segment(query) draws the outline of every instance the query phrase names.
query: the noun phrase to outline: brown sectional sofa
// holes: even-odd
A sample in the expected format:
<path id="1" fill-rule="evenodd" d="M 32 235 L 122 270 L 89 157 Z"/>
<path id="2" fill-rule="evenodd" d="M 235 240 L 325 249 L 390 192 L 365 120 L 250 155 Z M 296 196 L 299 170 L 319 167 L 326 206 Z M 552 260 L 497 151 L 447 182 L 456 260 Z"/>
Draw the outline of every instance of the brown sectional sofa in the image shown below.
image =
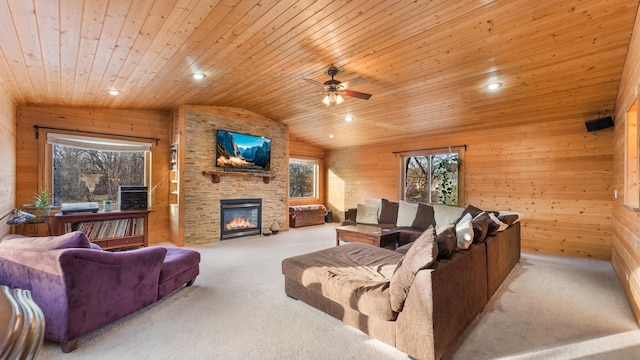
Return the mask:
<path id="1" fill-rule="evenodd" d="M 481 311 L 520 258 L 520 223 L 516 222 L 505 230 L 488 237 L 482 242 L 474 243 L 467 249 L 457 251 L 448 259 L 439 259 L 427 268 L 418 271 L 408 291 L 406 301 L 399 312 L 389 308 L 389 295 L 390 281 L 396 268 L 400 266 L 403 254 L 392 250 L 359 243 L 351 243 L 286 259 L 282 262 L 282 270 L 285 277 L 285 291 L 288 296 L 302 301 L 400 350 L 417 359 L 440 359 L 451 347 L 458 337 Z"/>

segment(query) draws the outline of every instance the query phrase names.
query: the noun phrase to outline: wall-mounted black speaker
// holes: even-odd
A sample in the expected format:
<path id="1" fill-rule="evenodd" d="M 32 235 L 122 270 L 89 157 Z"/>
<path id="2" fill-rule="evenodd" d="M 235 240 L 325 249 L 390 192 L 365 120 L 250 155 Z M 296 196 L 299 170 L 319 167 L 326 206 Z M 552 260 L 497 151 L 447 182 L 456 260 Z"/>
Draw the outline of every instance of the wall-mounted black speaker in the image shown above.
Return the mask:
<path id="1" fill-rule="evenodd" d="M 585 123 L 588 132 L 590 132 L 605 129 L 614 126 L 614 124 L 613 120 L 611 116 L 607 116 L 609 117 L 605 117 L 593 120 L 587 121 Z"/>

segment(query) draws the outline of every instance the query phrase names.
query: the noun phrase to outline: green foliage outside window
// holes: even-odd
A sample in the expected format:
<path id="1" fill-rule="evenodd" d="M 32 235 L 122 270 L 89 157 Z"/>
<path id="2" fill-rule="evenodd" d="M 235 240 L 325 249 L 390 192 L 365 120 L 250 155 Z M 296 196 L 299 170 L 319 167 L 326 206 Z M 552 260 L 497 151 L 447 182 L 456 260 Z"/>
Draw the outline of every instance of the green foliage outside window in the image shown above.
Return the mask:
<path id="1" fill-rule="evenodd" d="M 457 205 L 458 197 L 458 174 L 461 164 L 461 160 L 456 152 L 439 154 L 412 156 L 405 158 L 405 201 L 412 202 L 438 203 L 448 205 Z"/>

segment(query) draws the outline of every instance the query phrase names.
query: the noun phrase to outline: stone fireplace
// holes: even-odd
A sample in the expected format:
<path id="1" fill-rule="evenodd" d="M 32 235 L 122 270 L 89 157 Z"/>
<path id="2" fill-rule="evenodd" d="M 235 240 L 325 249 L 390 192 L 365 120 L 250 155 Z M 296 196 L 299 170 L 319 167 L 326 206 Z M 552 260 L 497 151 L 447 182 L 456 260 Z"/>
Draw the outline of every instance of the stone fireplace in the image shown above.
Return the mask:
<path id="1" fill-rule="evenodd" d="M 233 238 L 261 234 L 262 222 L 262 199 L 220 199 L 220 223 L 221 227 L 220 240 L 227 240 Z"/>
<path id="2" fill-rule="evenodd" d="M 174 113 L 174 123 L 177 129 L 176 142 L 183 141 L 178 152 L 181 183 L 180 213 L 174 217 L 176 229 L 184 229 L 182 237 L 186 246 L 215 242 L 228 239 L 230 235 L 247 235 L 245 230 L 236 229 L 230 234 L 222 234 L 224 228 L 220 222 L 223 218 L 221 204 L 223 200 L 234 199 L 261 199 L 260 225 L 250 231 L 253 236 L 265 233 L 276 220 L 283 230 L 287 230 L 288 209 L 287 204 L 288 184 L 287 180 L 288 164 L 288 137 L 287 126 L 242 108 L 190 105 L 181 105 Z M 263 177 L 249 174 L 231 172 L 220 175 L 217 182 L 213 182 L 212 176 L 203 173 L 208 170 L 223 170 L 216 167 L 216 133 L 218 129 L 266 137 L 271 139 L 271 165 L 268 173 L 269 181 L 265 182 Z M 178 129 L 184 129 L 183 135 Z"/>

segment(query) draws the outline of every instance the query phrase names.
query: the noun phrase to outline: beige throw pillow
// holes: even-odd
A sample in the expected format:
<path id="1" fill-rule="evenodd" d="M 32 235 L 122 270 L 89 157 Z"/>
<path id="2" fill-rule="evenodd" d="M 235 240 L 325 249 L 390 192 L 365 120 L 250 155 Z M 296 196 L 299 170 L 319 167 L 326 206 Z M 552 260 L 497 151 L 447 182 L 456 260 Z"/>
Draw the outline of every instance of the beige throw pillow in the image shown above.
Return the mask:
<path id="1" fill-rule="evenodd" d="M 367 224 L 378 224 L 378 208 L 373 206 L 369 206 L 362 204 L 357 204 L 356 223 Z"/>
<path id="2" fill-rule="evenodd" d="M 377 209 L 377 221 L 379 218 L 382 205 L 382 199 L 380 198 L 378 199 L 364 199 L 364 204 L 368 206 L 376 207 Z"/>
<path id="3" fill-rule="evenodd" d="M 471 214 L 467 214 L 456 224 L 457 246 L 457 250 L 467 249 L 471 246 L 474 237 L 474 233 L 472 223 L 472 219 Z"/>
<path id="4" fill-rule="evenodd" d="M 411 227 L 415 219 L 418 208 L 418 204 L 409 203 L 404 201 L 400 201 L 399 204 L 398 215 L 396 223 L 396 226 L 401 227 Z"/>
<path id="5" fill-rule="evenodd" d="M 389 290 L 390 298 L 390 304 L 393 311 L 401 312 L 411 286 L 418 271 L 427 268 L 435 263 L 438 253 L 438 247 L 436 241 L 436 234 L 433 227 L 430 227 L 424 231 L 418 239 L 414 242 L 398 265 L 390 280 Z"/>
<path id="6" fill-rule="evenodd" d="M 446 225 L 451 223 L 455 223 L 460 217 L 465 209 L 457 207 L 444 205 L 433 205 L 436 228 L 439 228 Z"/>

